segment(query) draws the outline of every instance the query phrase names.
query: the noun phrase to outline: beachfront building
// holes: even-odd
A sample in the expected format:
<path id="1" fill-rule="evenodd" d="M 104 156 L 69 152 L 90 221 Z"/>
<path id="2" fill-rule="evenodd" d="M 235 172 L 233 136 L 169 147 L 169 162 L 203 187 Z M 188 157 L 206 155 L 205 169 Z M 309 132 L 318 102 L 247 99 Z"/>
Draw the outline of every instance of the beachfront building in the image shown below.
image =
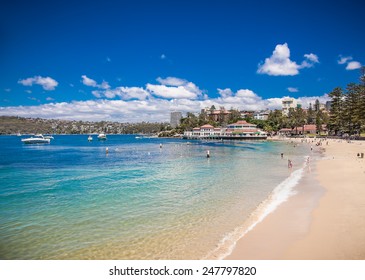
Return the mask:
<path id="1" fill-rule="evenodd" d="M 292 108 L 294 109 L 295 108 L 298 106 L 297 100 L 294 98 L 288 97 L 286 97 L 282 99 L 282 113 L 287 116 L 289 112 L 289 109 Z"/>
<path id="2" fill-rule="evenodd" d="M 216 127 L 216 128 L 211 125 L 207 124 L 200 127 L 197 127 L 190 131 L 185 131 L 183 137 L 189 139 L 202 139 L 206 138 L 215 139 L 266 139 L 267 137 L 266 132 L 259 130 L 255 124 L 251 124 L 245 121 L 238 121 L 238 122 L 227 125 L 227 127 Z"/>
<path id="3" fill-rule="evenodd" d="M 310 125 L 306 125 L 294 128 L 283 128 L 279 130 L 279 134 L 288 136 L 301 135 L 305 135 L 312 134 L 312 135 L 317 133 L 317 126 L 312 124 L 308 124 Z M 322 125 L 321 128 L 321 132 L 323 133 L 327 133 L 327 129 L 326 125 Z"/>
<path id="4" fill-rule="evenodd" d="M 173 128 L 175 128 L 180 125 L 180 122 L 182 118 L 182 113 L 180 112 L 175 111 L 170 113 L 170 126 Z"/>

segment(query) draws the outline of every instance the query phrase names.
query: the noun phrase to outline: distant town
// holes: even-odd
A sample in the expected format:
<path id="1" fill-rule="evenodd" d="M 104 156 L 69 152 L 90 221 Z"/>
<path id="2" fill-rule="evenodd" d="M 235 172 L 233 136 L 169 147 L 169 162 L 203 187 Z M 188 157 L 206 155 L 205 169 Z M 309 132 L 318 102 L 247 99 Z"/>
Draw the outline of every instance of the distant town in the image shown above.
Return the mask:
<path id="1" fill-rule="evenodd" d="M 44 134 L 97 134 L 101 133 L 114 134 L 135 134 L 139 133 L 154 134 L 170 129 L 169 123 L 150 123 L 146 122 L 136 123 L 127 123 L 103 121 L 98 122 L 84 121 L 54 120 L 56 119 L 26 118 L 18 117 L 0 116 L 0 134 L 6 135 L 17 134 L 35 134 L 39 133 Z"/>

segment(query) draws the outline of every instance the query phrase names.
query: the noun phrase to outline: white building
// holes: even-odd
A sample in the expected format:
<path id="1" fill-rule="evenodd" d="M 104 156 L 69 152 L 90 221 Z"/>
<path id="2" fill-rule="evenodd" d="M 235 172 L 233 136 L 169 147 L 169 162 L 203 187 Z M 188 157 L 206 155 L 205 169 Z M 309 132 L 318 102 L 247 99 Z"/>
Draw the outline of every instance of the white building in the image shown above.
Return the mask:
<path id="1" fill-rule="evenodd" d="M 282 99 L 282 112 L 283 114 L 288 115 L 290 107 L 291 108 L 296 108 L 298 104 L 297 105 L 297 100 L 294 98 L 286 97 Z"/>
<path id="2" fill-rule="evenodd" d="M 262 131 L 254 124 L 247 123 L 246 121 L 239 121 L 229 125 L 225 128 L 218 127 L 216 128 L 211 125 L 207 124 L 200 127 L 196 127 L 191 131 L 184 131 L 184 138 L 191 138 L 195 139 L 204 138 L 208 138 L 231 139 L 248 139 L 252 138 L 259 139 L 266 139 L 267 137 L 266 132 Z"/>
<path id="3" fill-rule="evenodd" d="M 269 117 L 270 111 L 268 110 L 266 111 L 262 111 L 256 112 L 254 113 L 253 118 L 259 120 L 268 120 L 268 115 Z"/>

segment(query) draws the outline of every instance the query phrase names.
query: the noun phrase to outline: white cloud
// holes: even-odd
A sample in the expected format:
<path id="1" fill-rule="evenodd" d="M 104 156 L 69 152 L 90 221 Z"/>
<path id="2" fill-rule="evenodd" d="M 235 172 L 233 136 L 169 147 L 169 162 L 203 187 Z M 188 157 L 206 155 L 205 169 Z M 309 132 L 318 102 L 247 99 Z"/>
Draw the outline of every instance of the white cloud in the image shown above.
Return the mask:
<path id="1" fill-rule="evenodd" d="M 350 61 L 346 67 L 346 70 L 353 70 L 361 68 L 361 63 L 357 61 L 351 61 L 351 63 Z"/>
<path id="2" fill-rule="evenodd" d="M 83 84 L 98 89 L 91 92 L 96 98 L 106 98 L 111 99 L 117 97 L 121 98 L 123 100 L 132 100 L 130 99 L 144 100 L 153 96 L 169 99 L 180 99 L 184 98 L 191 99 L 205 98 L 206 97 L 198 87 L 193 83 L 183 79 L 172 77 L 163 78 L 159 77 L 156 79 L 161 85 L 147 84 L 145 88 L 137 87 L 122 87 L 111 88 L 105 80 L 102 84 L 99 84 L 94 80 L 83 74 L 82 79 Z"/>
<path id="3" fill-rule="evenodd" d="M 361 63 L 357 61 L 353 61 L 352 62 L 353 58 L 352 56 L 343 57 L 345 56 L 339 55 L 338 65 L 339 64 L 346 64 L 347 62 L 346 70 L 354 70 L 358 69 L 362 67 Z"/>
<path id="4" fill-rule="evenodd" d="M 188 83 L 186 80 L 174 77 L 170 77 L 164 78 L 159 77 L 156 79 L 160 84 L 170 86 L 180 86 L 184 85 Z"/>
<path id="5" fill-rule="evenodd" d="M 169 113 L 172 109 L 184 112 L 198 112 L 203 108 L 214 105 L 218 108 L 223 105 L 226 109 L 234 108 L 242 110 L 280 109 L 282 104 L 282 98 L 276 98 L 262 99 L 259 95 L 248 89 L 241 89 L 235 92 L 228 88 L 226 89 L 218 89 L 220 96 L 216 98 L 204 100 L 194 100 L 185 98 L 168 100 L 166 99 L 150 97 L 144 100 L 137 99 L 123 100 L 108 100 L 102 99 L 96 100 L 53 103 L 44 104 L 36 106 L 26 106 L 0 107 L 0 115 L 12 115 L 26 117 L 37 117 L 46 118 L 92 120 L 109 120 L 129 122 L 154 121 L 169 121 Z M 329 99 L 327 95 L 322 96 L 310 97 L 302 97 L 297 98 L 304 108 L 308 107 L 311 102 L 313 105 L 317 98 L 322 104 Z M 140 94 L 140 88 L 124 88 L 122 92 L 128 92 L 131 96 L 136 92 Z"/>
<path id="6" fill-rule="evenodd" d="M 54 98 L 48 97 L 45 99 L 48 101 L 54 101 Z"/>
<path id="7" fill-rule="evenodd" d="M 197 97 L 196 93 L 190 91 L 185 88 L 185 87 L 181 86 L 175 87 L 171 87 L 163 85 L 159 85 L 147 84 L 146 89 L 154 95 L 160 97 L 170 99 L 180 99 L 184 98 L 189 99 L 196 99 Z"/>
<path id="8" fill-rule="evenodd" d="M 108 57 L 106 57 L 106 62 L 111 62 L 111 59 Z"/>
<path id="9" fill-rule="evenodd" d="M 160 58 L 163 60 L 166 59 L 166 55 L 165 54 L 161 54 Z"/>
<path id="10" fill-rule="evenodd" d="M 120 90 L 122 94 L 122 99 L 126 100 L 130 99 L 134 99 L 143 100 L 147 99 L 150 95 L 147 91 L 142 88 L 138 87 L 119 87 Z"/>
<path id="11" fill-rule="evenodd" d="M 82 75 L 81 78 L 82 76 L 82 83 L 87 86 L 96 87 L 97 87 L 97 83 L 96 81 L 92 79 L 87 77 L 86 75 Z"/>
<path id="12" fill-rule="evenodd" d="M 105 90 L 110 88 L 110 84 L 109 86 L 108 82 L 104 81 L 100 84 L 99 84 L 94 80 L 90 78 L 85 75 L 82 75 L 82 83 L 87 86 L 103 89 Z"/>
<path id="13" fill-rule="evenodd" d="M 113 88 L 103 86 L 87 76 L 82 76 L 84 84 L 93 88 L 92 94 L 99 99 L 95 100 L 66 102 L 44 104 L 36 106 L 26 106 L 0 107 L 0 115 L 14 115 L 26 117 L 33 117 L 67 119 L 94 120 L 107 120 L 131 122 L 150 121 L 169 121 L 169 111 L 176 110 L 185 112 L 199 112 L 203 108 L 214 105 L 218 108 L 223 106 L 227 109 L 233 108 L 243 110 L 280 109 L 282 104 L 282 98 L 274 98 L 264 99 L 252 90 L 248 89 L 240 89 L 235 92 L 229 88 L 221 89 L 217 89 L 219 96 L 209 99 L 207 95 L 202 93 L 198 86 L 189 81 L 175 77 L 157 78 L 157 81 L 161 84 L 147 84 L 145 88 L 141 87 L 126 87 L 122 86 Z M 322 97 L 302 97 L 298 99 L 304 106 L 310 103 L 314 103 L 315 99 L 324 100 L 329 97 L 324 96 Z M 49 96 L 46 101 L 54 101 Z M 118 100 L 109 100 L 116 97 L 121 98 Z"/>
<path id="14" fill-rule="evenodd" d="M 4 91 L 7 92 L 11 92 L 11 89 L 9 88 L 5 88 Z"/>
<path id="15" fill-rule="evenodd" d="M 312 61 L 314 63 L 319 63 L 319 61 L 318 56 L 312 53 L 308 54 L 305 54 L 304 57 L 310 61 Z"/>
<path id="16" fill-rule="evenodd" d="M 111 99 L 117 97 L 117 96 L 124 100 L 132 100 L 130 99 L 144 100 L 150 96 L 150 95 L 147 91 L 142 88 L 138 87 L 118 87 L 114 89 L 101 90 L 97 90 L 91 92 L 95 97 L 100 98 L 105 97 Z"/>
<path id="17" fill-rule="evenodd" d="M 318 99 L 320 103 L 325 104 L 327 100 L 328 102 L 330 99 L 327 94 L 325 94 L 322 96 L 304 97 L 300 97 L 297 99 L 298 101 L 302 106 L 302 108 L 308 108 L 310 103 L 312 104 L 312 107 L 317 99 Z"/>
<path id="18" fill-rule="evenodd" d="M 289 87 L 286 89 L 290 92 L 299 92 L 298 88 L 290 87 Z"/>
<path id="19" fill-rule="evenodd" d="M 93 90 L 95 91 L 92 91 L 92 94 L 97 98 L 101 98 L 102 96 L 102 92 L 97 90 Z"/>
<path id="20" fill-rule="evenodd" d="M 51 77 L 47 77 L 35 76 L 33 77 L 21 80 L 20 80 L 17 82 L 25 86 L 31 86 L 34 84 L 40 85 L 42 86 L 44 90 L 49 90 L 47 91 L 54 90 L 58 86 L 58 82 L 52 78 Z"/>
<path id="21" fill-rule="evenodd" d="M 312 53 L 304 55 L 305 59 L 300 65 L 295 62 L 290 60 L 290 50 L 286 42 L 283 44 L 278 44 L 275 48 L 271 57 L 265 59 L 265 61 L 263 64 L 259 64 L 258 68 L 257 73 L 261 74 L 265 74 L 275 76 L 293 76 L 299 74 L 299 69 L 313 67 L 315 63 L 319 63 L 318 56 Z"/>
<path id="22" fill-rule="evenodd" d="M 30 90 L 25 90 L 26 93 L 31 94 L 33 92 Z"/>
<path id="23" fill-rule="evenodd" d="M 170 99 L 180 99 L 184 98 L 191 99 L 197 99 L 203 97 L 203 92 L 193 83 L 186 80 L 175 77 L 170 77 L 164 78 L 159 77 L 156 79 L 161 85 L 146 84 L 146 89 L 152 94 L 159 97 Z"/>
<path id="24" fill-rule="evenodd" d="M 352 60 L 353 58 L 350 56 L 344 57 L 341 55 L 339 55 L 338 65 L 339 64 L 343 64 L 347 63 L 347 62 Z"/>

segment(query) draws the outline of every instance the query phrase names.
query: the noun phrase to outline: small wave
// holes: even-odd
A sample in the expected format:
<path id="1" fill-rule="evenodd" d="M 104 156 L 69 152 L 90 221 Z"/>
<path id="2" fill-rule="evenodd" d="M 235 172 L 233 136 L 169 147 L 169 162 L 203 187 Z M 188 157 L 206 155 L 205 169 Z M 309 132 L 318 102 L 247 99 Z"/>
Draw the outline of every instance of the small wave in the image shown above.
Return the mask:
<path id="1" fill-rule="evenodd" d="M 238 241 L 250 231 L 258 224 L 262 221 L 280 205 L 287 200 L 296 193 L 294 188 L 299 182 L 303 175 L 306 163 L 304 163 L 303 167 L 292 172 L 289 177 L 279 184 L 271 193 L 268 198 L 260 203 L 255 210 L 249 217 L 243 226 L 237 228 L 223 237 L 215 249 L 207 254 L 203 259 L 223 259 L 231 254 L 236 245 Z"/>

